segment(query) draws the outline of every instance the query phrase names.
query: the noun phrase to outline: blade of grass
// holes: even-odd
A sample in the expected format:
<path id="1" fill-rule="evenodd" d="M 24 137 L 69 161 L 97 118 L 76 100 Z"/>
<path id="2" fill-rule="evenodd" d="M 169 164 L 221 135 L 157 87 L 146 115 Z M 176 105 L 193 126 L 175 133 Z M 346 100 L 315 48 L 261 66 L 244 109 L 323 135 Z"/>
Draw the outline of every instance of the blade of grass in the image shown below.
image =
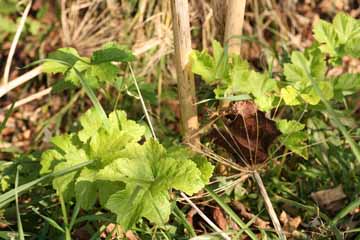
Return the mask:
<path id="1" fill-rule="evenodd" d="M 337 214 L 330 223 L 332 225 L 336 225 L 340 219 L 341 220 L 343 218 L 355 209 L 360 205 L 360 198 L 357 199 L 353 201 L 348 205 L 344 208 L 338 213 Z"/>
<path id="2" fill-rule="evenodd" d="M 173 214 L 180 219 L 181 222 L 188 231 L 191 238 L 194 237 L 196 237 L 196 234 L 194 229 L 189 223 L 185 217 L 184 214 L 175 203 L 174 206 L 173 210 L 174 212 Z"/>
<path id="3" fill-rule="evenodd" d="M 54 220 L 53 219 L 42 214 L 36 209 L 33 207 L 31 208 L 33 212 L 34 212 L 42 218 L 51 226 L 63 233 L 65 233 L 64 229 Z"/>
<path id="4" fill-rule="evenodd" d="M 17 222 L 18 230 L 18 234 L 19 240 L 25 240 L 25 238 L 22 223 L 20 215 L 19 205 L 18 198 L 18 188 L 19 176 L 20 166 L 17 166 L 17 169 L 15 181 L 15 196 L 16 212 Z"/>
<path id="5" fill-rule="evenodd" d="M 15 195 L 20 193 L 29 189 L 33 186 L 43 181 L 53 177 L 58 177 L 69 173 L 80 169 L 92 163 L 94 161 L 87 161 L 85 162 L 84 162 L 62 170 L 54 172 L 27 183 L 19 186 L 15 189 L 10 190 L 4 194 L 0 195 L 0 208 L 1 208 L 6 204 L 15 199 Z"/>
<path id="6" fill-rule="evenodd" d="M 6 111 L 4 120 L 1 122 L 0 127 L 0 134 L 2 131 L 5 127 L 8 120 L 12 113 L 14 108 L 15 102 L 11 104 L 10 108 Z"/>
<path id="7" fill-rule="evenodd" d="M 75 223 L 80 210 L 80 201 L 76 201 L 76 202 L 72 215 L 69 226 L 70 232 L 73 227 Z"/>
<path id="8" fill-rule="evenodd" d="M 257 240 L 257 238 L 256 236 L 240 218 L 224 201 L 212 190 L 208 187 L 205 187 L 206 190 L 210 195 L 224 210 L 240 227 L 241 229 L 245 231 L 245 232 L 251 239 L 256 240 Z"/>

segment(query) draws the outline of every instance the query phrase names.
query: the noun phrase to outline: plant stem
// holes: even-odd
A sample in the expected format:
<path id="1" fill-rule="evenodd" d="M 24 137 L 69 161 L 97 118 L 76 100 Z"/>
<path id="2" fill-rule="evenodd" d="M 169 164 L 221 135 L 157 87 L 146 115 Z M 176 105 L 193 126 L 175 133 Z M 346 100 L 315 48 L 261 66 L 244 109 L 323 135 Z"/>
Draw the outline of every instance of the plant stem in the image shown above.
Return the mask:
<path id="1" fill-rule="evenodd" d="M 65 237 L 66 240 L 71 240 L 71 233 L 70 231 L 68 219 L 66 207 L 63 197 L 62 193 L 60 191 L 59 196 L 59 198 L 61 206 L 61 209 L 64 221 Z"/>
<path id="2" fill-rule="evenodd" d="M 265 206 L 271 219 L 275 229 L 278 235 L 280 240 L 286 240 L 286 237 L 281 227 L 279 220 L 273 207 L 265 187 L 261 178 L 258 172 L 254 170 L 253 174 L 256 181 L 259 187 L 260 192 L 264 200 Z"/>

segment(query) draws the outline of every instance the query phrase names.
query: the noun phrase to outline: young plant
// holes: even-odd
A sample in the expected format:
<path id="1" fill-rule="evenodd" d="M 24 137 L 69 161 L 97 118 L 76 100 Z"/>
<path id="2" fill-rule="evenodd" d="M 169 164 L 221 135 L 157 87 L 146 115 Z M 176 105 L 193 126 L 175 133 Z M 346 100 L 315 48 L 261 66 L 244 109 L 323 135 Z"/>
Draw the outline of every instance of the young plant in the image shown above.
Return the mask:
<path id="1" fill-rule="evenodd" d="M 98 200 L 101 206 L 111 211 L 117 215 L 117 222 L 125 229 L 129 229 L 143 217 L 156 224 L 163 224 L 167 222 L 171 211 L 169 191 L 174 188 L 190 195 L 199 191 L 209 181 L 213 168 L 204 158 L 192 158 L 191 154 L 183 150 L 181 155 L 178 150 L 169 152 L 158 142 L 151 138 L 145 139 L 145 127 L 138 124 L 132 120 L 128 120 L 125 112 L 118 110 L 106 115 L 96 98 L 91 88 L 97 87 L 104 82 L 113 82 L 117 76 L 117 67 L 113 65 L 113 61 L 127 62 L 134 59 L 131 53 L 113 44 L 109 44 L 100 50 L 95 52 L 90 59 L 81 57 L 72 49 L 61 49 L 52 54 L 44 65 L 46 71 L 56 73 L 64 73 L 64 80 L 76 85 L 82 84 L 96 107 L 87 111 L 80 119 L 81 131 L 54 137 L 52 141 L 53 147 L 42 154 L 41 173 L 44 174 L 70 167 L 77 164 L 91 160 L 91 164 L 79 171 L 68 174 L 53 180 L 53 187 L 66 202 L 74 198 L 82 209 L 91 209 Z"/>

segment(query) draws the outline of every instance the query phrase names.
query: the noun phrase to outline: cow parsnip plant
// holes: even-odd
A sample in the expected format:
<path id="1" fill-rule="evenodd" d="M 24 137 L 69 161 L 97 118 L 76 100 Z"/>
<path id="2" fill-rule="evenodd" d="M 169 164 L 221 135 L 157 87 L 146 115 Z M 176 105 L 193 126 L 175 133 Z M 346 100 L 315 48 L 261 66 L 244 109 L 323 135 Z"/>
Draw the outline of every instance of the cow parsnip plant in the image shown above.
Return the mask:
<path id="1" fill-rule="evenodd" d="M 327 77 L 326 72 L 335 66 L 341 64 L 341 59 L 345 56 L 360 57 L 360 20 L 355 19 L 344 13 L 338 13 L 332 23 L 321 20 L 313 27 L 315 41 L 312 46 L 302 51 L 293 51 L 289 62 L 284 64 L 282 81 L 276 80 L 272 77 L 272 73 L 266 72 L 261 73 L 251 69 L 248 63 L 237 55 L 229 55 L 216 40 L 212 45 L 214 54 L 211 55 L 205 51 L 193 51 L 190 57 L 192 65 L 192 71 L 201 76 L 206 83 L 216 86 L 214 92 L 217 99 L 229 99 L 244 98 L 253 99 L 258 108 L 262 111 L 269 111 L 281 106 L 288 106 L 301 108 L 310 107 L 321 107 L 321 97 L 315 89 L 316 85 L 320 90 L 325 100 L 342 100 L 346 96 L 360 90 L 360 75 L 348 73 L 335 77 Z M 281 119 L 276 124 L 283 135 L 279 139 L 288 149 L 305 158 L 308 156 L 306 145 L 307 135 L 304 130 L 305 126 L 297 121 Z"/>
<path id="2" fill-rule="evenodd" d="M 52 139 L 53 147 L 43 153 L 41 162 L 42 168 L 40 173 L 44 174 L 65 169 L 83 162 L 92 161 L 92 163 L 81 170 L 53 179 L 53 186 L 59 196 L 66 201 L 75 198 L 80 207 L 84 209 L 91 209 L 99 199 L 99 204 L 117 215 L 117 222 L 125 229 L 129 229 L 139 220 L 143 217 L 156 224 L 163 224 L 167 222 L 171 213 L 170 194 L 171 189 L 179 190 L 191 195 L 202 189 L 209 180 L 214 167 L 204 158 L 195 156 L 185 149 L 179 148 L 168 151 L 158 142 L 151 138 L 145 139 L 145 127 L 138 124 L 134 121 L 128 120 L 125 112 L 118 110 L 106 115 L 91 89 L 99 86 L 105 82 L 113 82 L 117 78 L 118 68 L 111 62 L 127 62 L 135 59 L 130 52 L 115 44 L 111 43 L 104 46 L 101 50 L 94 52 L 91 58 L 80 57 L 74 49 L 68 48 L 59 50 L 50 55 L 43 67 L 47 72 L 64 74 L 64 80 L 78 86 L 82 85 L 96 107 L 87 111 L 80 119 L 81 131 L 57 136 Z"/>

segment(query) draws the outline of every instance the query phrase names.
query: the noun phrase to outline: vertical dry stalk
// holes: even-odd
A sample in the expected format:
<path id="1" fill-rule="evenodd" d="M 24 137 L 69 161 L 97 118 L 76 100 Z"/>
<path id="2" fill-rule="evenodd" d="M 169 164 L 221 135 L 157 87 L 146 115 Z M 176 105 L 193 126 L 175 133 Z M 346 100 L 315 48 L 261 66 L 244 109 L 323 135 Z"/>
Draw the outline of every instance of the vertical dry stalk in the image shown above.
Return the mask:
<path id="1" fill-rule="evenodd" d="M 226 15 L 225 33 L 224 38 L 224 43 L 227 43 L 229 46 L 229 53 L 233 53 L 240 54 L 241 46 L 241 41 L 239 37 L 242 35 L 242 31 L 243 27 L 245 10 L 246 2 L 246 0 L 228 0 L 228 7 Z"/>
<path id="2" fill-rule="evenodd" d="M 7 85 L 9 79 L 11 64 L 13 57 L 15 53 L 16 47 L 19 40 L 26 21 L 26 19 L 28 15 L 31 8 L 32 2 L 32 0 L 30 0 L 27 5 L 22 16 L 18 27 L 12 43 L 10 48 L 8 57 L 6 63 L 5 69 L 4 71 L 4 75 L 0 85 L 5 86 L 3 85 Z"/>
<path id="3" fill-rule="evenodd" d="M 179 100 L 180 104 L 181 120 L 182 129 L 184 133 L 184 141 L 193 145 L 199 145 L 199 137 L 195 134 L 198 128 L 198 122 L 197 109 L 195 104 L 196 100 L 195 95 L 195 86 L 193 74 L 191 72 L 189 61 L 189 55 L 191 51 L 191 41 L 189 17 L 189 8 L 187 0 L 171 0 L 171 7 L 173 23 L 174 42 L 175 50 L 175 59 L 177 75 L 178 91 Z"/>
<path id="4" fill-rule="evenodd" d="M 265 206 L 274 226 L 275 230 L 276 231 L 278 235 L 280 240 L 286 240 L 286 237 L 281 227 L 279 220 L 273 207 L 265 187 L 261 178 L 258 172 L 256 170 L 253 174 L 256 181 L 259 187 L 260 191 L 260 192 L 264 200 Z"/>
<path id="5" fill-rule="evenodd" d="M 215 37 L 219 42 L 223 42 L 224 38 L 225 26 L 226 17 L 227 7 L 227 0 L 211 0 L 211 5 L 213 12 L 215 27 L 216 32 L 215 33 Z"/>

